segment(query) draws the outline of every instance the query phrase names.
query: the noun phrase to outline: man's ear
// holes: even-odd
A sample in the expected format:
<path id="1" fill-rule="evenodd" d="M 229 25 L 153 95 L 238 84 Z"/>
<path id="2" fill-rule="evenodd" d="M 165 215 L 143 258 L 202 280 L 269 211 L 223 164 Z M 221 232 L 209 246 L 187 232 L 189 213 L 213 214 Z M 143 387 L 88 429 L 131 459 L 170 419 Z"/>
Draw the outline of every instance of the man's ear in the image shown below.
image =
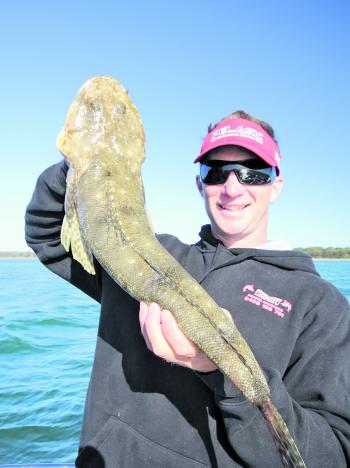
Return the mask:
<path id="1" fill-rule="evenodd" d="M 270 199 L 270 203 L 274 203 L 278 198 L 279 197 L 281 192 L 284 185 L 284 181 L 283 177 L 279 176 L 278 175 L 273 183 Z"/>
<path id="2" fill-rule="evenodd" d="M 201 196 L 203 197 L 203 185 L 199 175 L 196 175 L 196 182 L 198 190 Z"/>

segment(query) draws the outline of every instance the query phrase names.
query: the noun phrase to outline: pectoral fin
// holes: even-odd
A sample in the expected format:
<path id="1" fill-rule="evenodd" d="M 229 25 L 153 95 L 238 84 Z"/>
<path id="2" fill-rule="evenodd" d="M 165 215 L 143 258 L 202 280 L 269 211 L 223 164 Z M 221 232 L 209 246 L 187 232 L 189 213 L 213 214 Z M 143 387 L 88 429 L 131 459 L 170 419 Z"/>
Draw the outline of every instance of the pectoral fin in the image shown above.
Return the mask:
<path id="1" fill-rule="evenodd" d="M 73 258 L 81 264 L 85 270 L 91 274 L 95 274 L 92 255 L 91 251 L 86 246 L 82 237 L 76 207 L 74 206 L 70 197 L 66 198 L 66 214 L 64 218 L 61 230 L 61 242 L 67 252 L 71 249 Z"/>

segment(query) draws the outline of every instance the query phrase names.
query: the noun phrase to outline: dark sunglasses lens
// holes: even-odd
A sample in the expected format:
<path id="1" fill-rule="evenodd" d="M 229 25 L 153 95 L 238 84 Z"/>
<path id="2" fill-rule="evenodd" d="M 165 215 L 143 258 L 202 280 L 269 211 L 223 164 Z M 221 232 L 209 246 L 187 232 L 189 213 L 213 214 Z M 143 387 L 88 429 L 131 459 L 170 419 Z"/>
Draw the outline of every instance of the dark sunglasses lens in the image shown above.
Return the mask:
<path id="1" fill-rule="evenodd" d="M 221 184 L 225 183 L 228 177 L 229 173 L 225 174 L 222 167 L 221 166 L 215 167 L 210 167 L 206 165 L 201 165 L 200 168 L 200 175 L 202 182 L 208 185 L 212 185 Z"/>
<path id="2" fill-rule="evenodd" d="M 254 185 L 264 185 L 269 184 L 272 180 L 272 173 L 273 169 L 272 168 L 256 170 L 245 168 L 246 169 L 241 169 L 236 172 L 239 182 L 243 184 Z"/>

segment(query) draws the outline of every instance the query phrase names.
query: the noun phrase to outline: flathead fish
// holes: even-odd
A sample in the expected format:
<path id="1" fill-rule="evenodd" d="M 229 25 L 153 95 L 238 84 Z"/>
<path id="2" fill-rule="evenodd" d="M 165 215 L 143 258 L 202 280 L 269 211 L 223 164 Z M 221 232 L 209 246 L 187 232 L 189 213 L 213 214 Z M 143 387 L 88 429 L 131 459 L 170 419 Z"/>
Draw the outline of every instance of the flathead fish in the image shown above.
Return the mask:
<path id="1" fill-rule="evenodd" d="M 73 257 L 82 264 L 87 271 L 94 275 L 93 256 L 115 281 L 134 298 L 150 303 L 155 302 L 172 313 L 180 329 L 238 387 L 246 398 L 260 409 L 266 420 L 271 431 L 285 467 L 306 467 L 285 424 L 271 400 L 269 388 L 263 373 L 247 344 L 233 323 L 206 292 L 159 243 L 151 229 L 146 213 L 143 186 L 141 175 L 141 165 L 145 158 L 143 125 L 137 110 L 123 86 L 111 77 L 99 76 L 89 80 L 83 85 L 68 112 L 65 124 L 57 139 L 57 146 L 70 165 L 67 177 L 67 189 L 65 203 L 65 214 L 61 234 L 61 241 L 67 251 L 71 249 Z"/>

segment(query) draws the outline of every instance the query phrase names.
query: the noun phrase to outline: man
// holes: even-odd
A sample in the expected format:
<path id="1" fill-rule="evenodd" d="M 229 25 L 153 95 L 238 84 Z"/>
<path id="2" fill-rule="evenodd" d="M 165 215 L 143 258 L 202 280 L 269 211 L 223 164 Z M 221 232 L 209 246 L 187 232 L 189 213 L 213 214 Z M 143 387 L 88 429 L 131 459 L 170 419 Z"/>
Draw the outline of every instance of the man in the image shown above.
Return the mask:
<path id="1" fill-rule="evenodd" d="M 201 177 L 205 172 L 207 180 L 211 173 L 225 178 L 219 183 L 204 183 L 199 174 L 196 179 L 199 192 L 204 199 L 206 210 L 211 223 L 211 232 L 216 239 L 220 240 L 226 248 L 241 247 L 252 247 L 261 246 L 267 243 L 268 213 L 269 204 L 277 200 L 283 185 L 282 176 L 272 177 L 268 184 L 245 184 L 240 182 L 235 174 L 234 169 L 243 172 L 248 168 L 258 168 L 268 170 L 272 167 L 279 167 L 280 156 L 276 142 L 269 135 L 265 135 L 266 142 L 265 146 L 259 142 L 263 134 L 257 125 L 249 123 L 250 127 L 244 127 L 246 120 L 237 118 L 242 115 L 246 118 L 246 114 L 241 111 L 233 114 L 235 122 L 236 130 L 230 127 L 232 119 L 225 119 L 205 139 L 200 155 L 195 162 L 201 162 Z M 142 302 L 140 310 L 140 322 L 147 345 L 157 355 L 175 363 L 188 366 L 196 370 L 211 370 L 215 368 L 212 362 L 200 353 L 186 337 L 178 331 L 175 321 L 168 311 L 161 311 L 154 303 L 149 308 Z M 225 166 L 225 162 L 241 163 L 243 167 Z M 176 358 L 181 352 L 186 353 L 180 360 Z M 192 361 L 200 356 L 200 361 L 197 365 Z M 244 132 L 246 128 L 253 130 L 249 135 Z M 257 152 L 261 152 L 259 156 L 248 148 L 252 148 Z M 165 332 L 164 341 L 161 331 Z M 269 143 L 272 147 L 266 147 Z"/>
<path id="2" fill-rule="evenodd" d="M 333 286 L 319 278 L 309 257 L 290 250 L 279 242 L 268 242 L 268 205 L 277 199 L 283 184 L 280 172 L 280 153 L 271 127 L 239 110 L 220 122 L 208 133 L 196 162 L 201 164 L 197 181 L 211 224 L 202 227 L 198 243 L 190 246 L 169 235 L 158 235 L 159 240 L 233 318 L 238 328 L 251 347 L 266 376 L 273 400 L 289 428 L 308 467 L 346 467 L 350 461 L 350 318 L 348 302 Z M 154 304 L 138 304 L 120 288 L 95 261 L 96 277 L 89 275 L 63 249 L 59 237 L 63 217 L 66 165 L 62 163 L 49 168 L 40 178 L 27 212 L 26 239 L 41 260 L 52 270 L 102 303 L 95 358 L 86 403 L 77 466 L 94 468 L 137 467 L 229 467 L 236 466 L 275 467 L 282 465 L 272 437 L 261 414 L 179 330 L 171 314 Z"/>

